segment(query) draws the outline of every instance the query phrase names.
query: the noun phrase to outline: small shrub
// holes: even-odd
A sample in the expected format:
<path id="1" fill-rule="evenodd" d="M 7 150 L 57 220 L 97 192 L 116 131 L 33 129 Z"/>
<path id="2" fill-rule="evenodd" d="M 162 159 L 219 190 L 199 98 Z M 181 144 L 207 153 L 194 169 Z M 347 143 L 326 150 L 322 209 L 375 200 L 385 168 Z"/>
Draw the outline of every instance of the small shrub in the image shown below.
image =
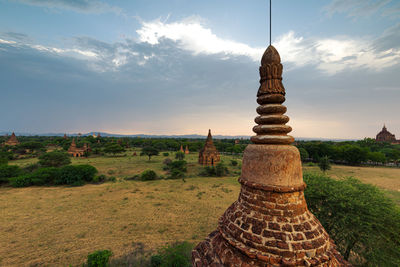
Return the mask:
<path id="1" fill-rule="evenodd" d="M 185 177 L 185 173 L 180 170 L 176 169 L 172 169 L 169 174 L 169 179 L 183 179 Z"/>
<path id="2" fill-rule="evenodd" d="M 4 165 L 8 164 L 8 158 L 6 157 L 2 157 L 4 156 L 0 155 L 0 165 Z"/>
<path id="3" fill-rule="evenodd" d="M 231 165 L 233 166 L 237 166 L 238 164 L 239 163 L 235 160 L 231 160 Z"/>
<path id="4" fill-rule="evenodd" d="M 168 165 L 166 166 L 168 167 L 167 169 L 169 173 L 169 179 L 178 179 L 182 178 L 183 179 L 187 170 L 187 162 L 182 160 L 177 160 L 179 161 L 173 161 Z"/>
<path id="5" fill-rule="evenodd" d="M 176 151 L 175 157 L 177 160 L 182 161 L 185 157 L 185 156 L 184 152 L 180 151 L 178 151 L 177 153 Z"/>
<path id="6" fill-rule="evenodd" d="M 31 173 L 37 170 L 40 166 L 38 163 L 33 163 L 35 164 L 30 164 L 23 168 L 24 171 L 30 173 Z"/>
<path id="7" fill-rule="evenodd" d="M 136 175 L 129 177 L 124 178 L 124 180 L 140 180 L 140 175 L 136 174 Z"/>
<path id="8" fill-rule="evenodd" d="M 202 170 L 199 174 L 199 176 L 210 177 L 212 177 L 216 175 L 215 170 L 215 168 L 211 166 L 207 166 L 202 169 Z"/>
<path id="9" fill-rule="evenodd" d="M 52 167 L 49 167 L 45 168 L 40 168 L 35 171 L 32 173 L 30 175 L 32 179 L 32 183 L 33 185 L 37 185 L 54 184 L 55 180 L 59 179 L 60 175 L 60 169 L 58 168 Z"/>
<path id="10" fill-rule="evenodd" d="M 39 157 L 39 163 L 41 166 L 48 167 L 59 167 L 63 166 L 68 165 L 72 162 L 68 154 L 64 152 L 56 151 L 52 151 L 54 152 L 50 152 L 46 153 Z"/>
<path id="11" fill-rule="evenodd" d="M 165 158 L 167 159 L 164 159 L 163 163 L 164 165 L 168 165 L 172 163 L 172 160 L 169 158 Z"/>
<path id="12" fill-rule="evenodd" d="M 158 267 L 162 265 L 163 261 L 162 256 L 157 254 L 158 255 L 155 255 L 151 256 L 151 267 Z"/>
<path id="13" fill-rule="evenodd" d="M 198 187 L 193 185 L 190 186 L 184 190 L 191 191 L 197 189 L 198 189 Z"/>
<path id="14" fill-rule="evenodd" d="M 159 251 L 159 254 L 151 256 L 151 267 L 171 267 L 175 266 L 184 267 L 188 267 L 192 266 L 191 263 L 191 251 L 193 247 L 191 243 L 186 242 L 182 242 L 176 243 L 170 246 L 165 247 Z"/>
<path id="15" fill-rule="evenodd" d="M 23 173 L 22 169 L 18 166 L 14 165 L 0 165 L 0 184 L 3 183 L 7 183 L 9 178 L 14 177 L 16 177 L 22 174 Z"/>
<path id="16" fill-rule="evenodd" d="M 204 167 L 200 173 L 198 174 L 199 176 L 210 177 L 220 177 L 225 176 L 229 173 L 228 169 L 224 164 L 222 161 L 215 166 L 208 166 Z"/>
<path id="17" fill-rule="evenodd" d="M 169 155 L 169 153 L 168 152 L 165 152 L 164 151 L 163 156 L 168 157 Z"/>
<path id="18" fill-rule="evenodd" d="M 102 174 L 100 175 L 98 175 L 93 178 L 93 183 L 101 183 L 106 181 L 107 179 L 106 175 Z"/>
<path id="19" fill-rule="evenodd" d="M 225 176 L 229 173 L 228 169 L 224 164 L 222 161 L 218 163 L 215 168 L 215 173 L 217 177 L 220 177 Z"/>
<path id="20" fill-rule="evenodd" d="M 98 170 L 94 167 L 90 165 L 70 165 L 68 166 L 64 166 L 61 170 L 60 176 L 55 182 L 56 184 L 77 185 L 82 185 L 86 182 L 91 182 L 96 174 Z"/>
<path id="21" fill-rule="evenodd" d="M 29 186 L 33 184 L 32 182 L 32 178 L 30 174 L 25 174 L 27 175 L 23 175 L 16 177 L 9 178 L 10 185 L 13 187 L 25 187 Z"/>
<path id="22" fill-rule="evenodd" d="M 152 180 L 156 180 L 157 179 L 157 175 L 155 171 L 151 170 L 147 170 L 143 171 L 140 177 L 142 181 Z"/>
<path id="23" fill-rule="evenodd" d="M 87 260 L 87 266 L 90 267 L 105 267 L 109 266 L 109 259 L 112 254 L 113 253 L 109 250 L 98 250 L 93 253 L 89 254 Z"/>
<path id="24" fill-rule="evenodd" d="M 112 182 L 116 182 L 116 180 L 117 180 L 115 176 L 110 176 L 108 179 L 108 181 Z"/>
<path id="25" fill-rule="evenodd" d="M 328 156 L 324 156 L 319 159 L 318 165 L 321 171 L 323 171 L 325 173 L 326 171 L 331 169 L 331 165 L 330 160 Z"/>

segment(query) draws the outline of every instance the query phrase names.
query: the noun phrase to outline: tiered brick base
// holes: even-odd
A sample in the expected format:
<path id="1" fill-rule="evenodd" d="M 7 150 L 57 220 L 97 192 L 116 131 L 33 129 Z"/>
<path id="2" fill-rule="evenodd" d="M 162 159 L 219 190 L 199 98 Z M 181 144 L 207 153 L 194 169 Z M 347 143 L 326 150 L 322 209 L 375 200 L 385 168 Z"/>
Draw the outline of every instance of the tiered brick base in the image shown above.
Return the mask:
<path id="1" fill-rule="evenodd" d="M 335 250 L 335 246 L 320 223 L 312 213 L 308 211 L 303 191 L 304 187 L 296 188 L 267 188 L 253 184 L 251 188 L 245 181 L 241 181 L 242 185 L 239 199 L 228 208 L 220 219 L 218 229 L 209 235 L 207 239 L 198 245 L 193 252 L 193 266 L 347 266 L 339 253 Z"/>

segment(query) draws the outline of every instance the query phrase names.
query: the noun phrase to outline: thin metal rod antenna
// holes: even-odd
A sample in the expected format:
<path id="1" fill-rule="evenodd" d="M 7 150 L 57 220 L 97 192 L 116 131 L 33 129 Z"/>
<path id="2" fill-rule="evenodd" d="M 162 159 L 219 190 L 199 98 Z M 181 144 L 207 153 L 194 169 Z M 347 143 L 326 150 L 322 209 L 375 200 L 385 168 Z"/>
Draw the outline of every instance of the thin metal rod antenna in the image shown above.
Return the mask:
<path id="1" fill-rule="evenodd" d="M 270 11 L 269 9 L 270 13 L 270 26 L 269 24 L 270 28 L 269 36 L 270 38 L 269 37 L 270 40 L 269 45 L 271 45 L 271 40 L 272 26 L 272 21 L 271 14 L 272 16 L 271 7 L 272 0 L 270 0 Z"/>

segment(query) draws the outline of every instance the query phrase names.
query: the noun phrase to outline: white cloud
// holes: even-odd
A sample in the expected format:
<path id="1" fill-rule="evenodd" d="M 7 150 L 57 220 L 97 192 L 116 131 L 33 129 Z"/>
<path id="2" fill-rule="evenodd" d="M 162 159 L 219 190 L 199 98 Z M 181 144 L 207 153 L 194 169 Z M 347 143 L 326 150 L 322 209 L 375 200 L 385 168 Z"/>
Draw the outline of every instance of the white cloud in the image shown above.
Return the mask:
<path id="1" fill-rule="evenodd" d="M 253 48 L 246 44 L 230 40 L 226 40 L 219 37 L 212 32 L 211 29 L 204 27 L 200 21 L 196 20 L 187 20 L 187 19 L 180 22 L 166 23 L 157 20 L 149 22 L 142 22 L 142 27 L 136 32 L 138 33 L 140 42 L 145 42 L 154 45 L 158 44 L 160 39 L 164 38 L 172 40 L 178 43 L 181 48 L 192 52 L 195 54 L 205 53 L 203 54 L 215 54 L 222 53 L 228 55 L 240 55 L 247 56 L 255 60 L 259 60 L 265 48 Z"/>
<path id="2" fill-rule="evenodd" d="M 363 68 L 378 71 L 396 64 L 400 63 L 400 49 L 396 48 L 388 49 L 384 51 L 376 51 L 373 46 L 373 40 L 369 39 L 359 39 L 348 37 L 325 38 L 321 39 L 315 38 L 305 38 L 297 35 L 291 31 L 278 37 L 274 44 L 279 51 L 283 62 L 287 62 L 291 63 L 296 67 L 312 64 L 325 73 L 331 75 L 349 69 Z M 207 28 L 198 20 L 185 20 L 178 22 L 166 23 L 159 20 L 148 22 L 142 22 L 142 26 L 137 32 L 139 36 L 139 41 L 154 45 L 158 45 L 161 39 L 169 39 L 177 43 L 179 47 L 195 54 L 223 54 L 229 56 L 247 56 L 255 61 L 259 61 L 265 48 L 252 47 L 246 44 L 221 38 L 214 34 L 211 29 Z"/>
<path id="3" fill-rule="evenodd" d="M 27 45 L 35 49 L 40 51 L 44 51 L 53 53 L 62 54 L 70 56 L 77 57 L 83 56 L 86 58 L 97 58 L 98 56 L 98 54 L 88 50 L 82 50 L 74 48 L 70 49 L 63 49 L 52 47 L 48 47 L 40 45 Z"/>
<path id="4" fill-rule="evenodd" d="M 16 42 L 15 41 L 11 41 L 2 39 L 0 39 L 0 44 L 15 44 Z"/>

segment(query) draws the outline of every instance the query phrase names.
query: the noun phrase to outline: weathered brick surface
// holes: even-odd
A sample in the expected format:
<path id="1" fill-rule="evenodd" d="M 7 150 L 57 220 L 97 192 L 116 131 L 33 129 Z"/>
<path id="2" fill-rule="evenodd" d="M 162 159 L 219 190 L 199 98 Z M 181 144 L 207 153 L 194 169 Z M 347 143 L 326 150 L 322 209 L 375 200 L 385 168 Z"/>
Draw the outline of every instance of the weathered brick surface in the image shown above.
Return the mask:
<path id="1" fill-rule="evenodd" d="M 231 205 L 220 219 L 218 230 L 210 234 L 209 238 L 197 246 L 193 253 L 193 266 L 210 266 L 203 261 L 210 257 L 213 263 L 220 264 L 214 266 L 239 266 L 244 263 L 254 266 L 341 266 L 345 265 L 329 239 L 328 235 L 318 220 L 308 211 L 303 191 L 280 193 L 255 189 L 242 185 L 239 199 Z M 284 217 L 284 215 L 272 215 L 271 209 L 265 208 L 266 206 L 278 208 L 287 211 L 292 211 L 292 217 Z M 279 202 L 284 204 L 274 205 Z M 202 265 L 198 265 L 200 261 Z"/>

